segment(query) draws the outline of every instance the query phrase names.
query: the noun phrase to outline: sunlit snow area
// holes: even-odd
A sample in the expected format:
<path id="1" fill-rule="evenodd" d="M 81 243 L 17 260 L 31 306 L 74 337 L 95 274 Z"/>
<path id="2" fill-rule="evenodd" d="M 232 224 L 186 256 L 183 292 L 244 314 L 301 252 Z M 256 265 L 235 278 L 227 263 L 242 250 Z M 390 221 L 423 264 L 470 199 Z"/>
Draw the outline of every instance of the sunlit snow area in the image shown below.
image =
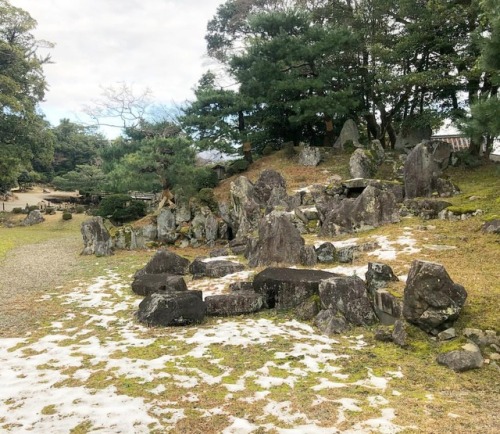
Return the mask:
<path id="1" fill-rule="evenodd" d="M 193 432 L 192 427 L 207 426 L 206 432 L 240 433 L 263 432 L 292 433 L 398 433 L 406 427 L 397 426 L 391 401 L 403 399 L 398 389 L 398 380 L 403 376 L 400 370 L 375 373 L 375 367 L 367 366 L 353 378 L 349 372 L 349 364 L 357 352 L 369 351 L 369 346 L 362 335 L 333 338 L 321 335 L 309 325 L 287 317 L 273 314 L 208 320 L 207 324 L 182 328 L 148 328 L 138 323 L 134 316 L 141 298 L 133 295 L 130 289 L 130 276 L 121 276 L 109 270 L 89 283 L 75 282 L 74 289 L 68 293 L 48 292 L 43 299 L 56 299 L 67 308 L 68 313 L 54 321 L 38 333 L 23 339 L 0 339 L 0 403 L 0 424 L 11 432 L 66 433 L 78 428 L 85 432 L 128 433 L 169 432 Z M 206 295 L 222 293 L 229 282 L 251 279 L 253 272 L 245 271 L 217 279 L 205 279 L 188 282 L 189 289 L 202 289 Z M 410 236 L 391 242 L 378 238 L 380 248 L 372 255 L 383 258 L 397 250 L 416 249 Z M 366 267 L 340 266 L 329 271 L 364 277 Z"/>

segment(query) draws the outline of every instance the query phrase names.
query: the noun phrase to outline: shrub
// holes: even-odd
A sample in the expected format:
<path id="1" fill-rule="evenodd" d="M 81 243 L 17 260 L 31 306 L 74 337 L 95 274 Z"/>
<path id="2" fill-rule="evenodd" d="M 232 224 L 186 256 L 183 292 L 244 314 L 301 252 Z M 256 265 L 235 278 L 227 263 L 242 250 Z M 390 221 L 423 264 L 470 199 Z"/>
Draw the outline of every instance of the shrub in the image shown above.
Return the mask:
<path id="1" fill-rule="evenodd" d="M 267 156 L 271 155 L 275 151 L 274 147 L 270 144 L 267 144 L 262 150 L 262 154 L 263 156 Z"/>
<path id="2" fill-rule="evenodd" d="M 96 213 L 96 215 L 108 218 L 118 223 L 122 223 L 138 219 L 146 215 L 146 206 L 142 201 L 133 200 L 130 196 L 123 194 L 117 194 L 115 195 L 111 195 L 103 198 Z"/>
<path id="3" fill-rule="evenodd" d="M 55 210 L 56 211 L 54 207 L 46 207 L 45 210 L 45 214 L 50 215 L 51 215 L 55 214 Z"/>
<path id="4" fill-rule="evenodd" d="M 65 211 L 64 213 L 63 211 L 62 218 L 63 220 L 68 221 L 66 220 L 71 220 L 72 218 L 72 214 L 69 212 Z"/>
<path id="5" fill-rule="evenodd" d="M 19 207 L 15 207 L 14 209 L 13 207 L 12 213 L 17 214 L 21 214 L 23 212 L 23 208 Z"/>
<path id="6" fill-rule="evenodd" d="M 244 159 L 240 159 L 236 160 L 229 166 L 227 171 L 229 175 L 233 175 L 239 173 L 240 173 L 248 169 L 249 165 L 248 161 Z"/>
<path id="7" fill-rule="evenodd" d="M 80 214 L 84 213 L 85 211 L 85 207 L 82 205 L 77 205 L 75 209 L 75 213 Z"/>
<path id="8" fill-rule="evenodd" d="M 193 176 L 193 180 L 194 186 L 196 190 L 200 190 L 206 188 L 215 188 L 218 184 L 218 179 L 217 175 L 215 171 L 211 169 L 206 167 L 201 167 L 203 168 L 198 168 L 194 171 Z"/>
<path id="9" fill-rule="evenodd" d="M 39 210 L 39 206 L 35 205 L 30 206 L 28 208 L 28 212 L 34 211 L 35 210 Z"/>
<path id="10" fill-rule="evenodd" d="M 196 196 L 196 198 L 200 204 L 204 205 L 209 207 L 211 211 L 215 212 L 218 211 L 218 203 L 215 197 L 214 192 L 212 188 L 204 188 L 200 190 Z"/>

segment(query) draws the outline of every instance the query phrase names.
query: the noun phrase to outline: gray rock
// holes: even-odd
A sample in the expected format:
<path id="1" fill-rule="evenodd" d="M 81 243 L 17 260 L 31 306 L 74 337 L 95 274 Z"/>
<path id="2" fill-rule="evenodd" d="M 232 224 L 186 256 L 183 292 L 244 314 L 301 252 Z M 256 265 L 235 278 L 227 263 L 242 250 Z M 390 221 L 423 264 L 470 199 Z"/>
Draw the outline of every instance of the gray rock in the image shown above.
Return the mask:
<path id="1" fill-rule="evenodd" d="M 254 291 L 264 296 L 264 305 L 268 308 L 285 309 L 294 308 L 300 305 L 311 297 L 319 295 L 319 285 L 322 280 L 337 276 L 335 274 L 319 270 L 282 268 L 267 268 L 255 276 L 253 282 L 253 287 Z"/>
<path id="2" fill-rule="evenodd" d="M 231 199 L 229 215 L 234 234 L 234 239 L 245 239 L 252 231 L 256 229 L 261 217 L 260 205 L 255 193 L 254 185 L 244 176 L 239 176 L 230 186 L 230 199 Z"/>
<path id="3" fill-rule="evenodd" d="M 327 264 L 335 262 L 337 259 L 337 252 L 335 246 L 330 242 L 325 242 L 318 246 L 315 250 L 317 257 L 319 263 L 325 263 Z"/>
<path id="4" fill-rule="evenodd" d="M 39 224 L 45 221 L 45 219 L 41 213 L 40 210 L 33 210 L 31 211 L 30 211 L 27 217 L 22 221 L 21 225 L 24 226 L 32 226 L 38 224 Z"/>
<path id="5" fill-rule="evenodd" d="M 129 226 L 124 226 L 117 229 L 113 237 L 112 238 L 114 247 L 117 249 L 132 250 L 146 248 L 146 243 L 145 239 L 142 234 L 142 230 L 140 228 L 136 230 Z"/>
<path id="6" fill-rule="evenodd" d="M 374 159 L 376 164 L 379 165 L 385 160 L 385 151 L 380 141 L 378 140 L 372 140 L 369 145 L 368 149 L 371 153 Z"/>
<path id="7" fill-rule="evenodd" d="M 397 345 L 404 348 L 408 346 L 407 339 L 408 339 L 408 335 L 406 331 L 406 326 L 403 320 L 396 320 L 394 324 L 394 328 L 392 334 L 392 341 Z"/>
<path id="8" fill-rule="evenodd" d="M 314 319 L 318 314 L 320 310 L 320 304 L 318 298 L 313 297 L 304 301 L 298 306 L 294 310 L 294 315 L 298 320 L 303 321 L 310 321 Z"/>
<path id="9" fill-rule="evenodd" d="M 175 219 L 177 225 L 191 221 L 192 216 L 191 215 L 191 211 L 189 203 L 189 200 L 181 197 L 176 196 Z"/>
<path id="10" fill-rule="evenodd" d="M 401 211 L 401 215 L 404 216 L 411 215 L 419 217 L 425 220 L 438 218 L 439 213 L 451 205 L 452 204 L 444 200 L 430 199 L 405 199 Z"/>
<path id="11" fill-rule="evenodd" d="M 341 132 L 334 144 L 333 147 L 339 149 L 343 149 L 346 144 L 352 144 L 357 147 L 361 146 L 360 145 L 359 140 L 359 132 L 356 123 L 352 119 L 348 119 L 344 124 L 342 128 Z"/>
<path id="12" fill-rule="evenodd" d="M 304 166 L 317 166 L 321 160 L 321 156 L 320 149 L 316 147 L 304 147 L 299 154 L 298 160 L 298 164 Z"/>
<path id="13" fill-rule="evenodd" d="M 81 254 L 85 255 L 108 256 L 113 254 L 112 249 L 112 241 L 109 233 L 105 226 L 104 226 L 102 217 L 94 217 L 83 222 L 81 226 L 81 231 L 83 239 L 84 248 Z"/>
<path id="14" fill-rule="evenodd" d="M 468 351 L 457 350 L 441 354 L 437 358 L 437 362 L 442 365 L 444 365 L 453 370 L 457 372 L 462 372 L 467 371 L 473 369 L 481 368 L 483 364 L 483 358 L 480 352 L 474 351 Z"/>
<path id="15" fill-rule="evenodd" d="M 358 147 L 352 155 L 349 162 L 349 167 L 350 173 L 353 178 L 370 178 L 376 173 L 377 165 L 375 161 L 371 157 L 366 150 L 359 148 Z"/>
<path id="16" fill-rule="evenodd" d="M 342 317 L 349 326 L 359 326 L 370 325 L 376 322 L 376 317 L 369 300 L 365 283 L 362 279 L 356 276 L 342 276 L 340 277 L 334 277 L 321 281 L 319 285 L 319 292 L 322 309 L 330 309 L 335 317 Z"/>
<path id="17" fill-rule="evenodd" d="M 217 278 L 221 277 L 241 271 L 245 269 L 244 265 L 240 263 L 226 260 L 214 260 L 206 261 L 202 259 L 198 258 L 193 261 L 189 267 L 189 272 L 193 274 L 193 278 L 199 278 L 206 277 Z"/>
<path id="18" fill-rule="evenodd" d="M 238 291 L 230 294 L 227 294 L 208 296 L 205 299 L 207 310 L 207 315 L 214 316 L 232 316 L 252 313 L 261 310 L 263 306 L 263 296 L 252 291 Z"/>
<path id="19" fill-rule="evenodd" d="M 403 305 L 402 300 L 389 293 L 386 289 L 381 288 L 369 292 L 370 300 L 374 310 L 381 324 L 386 325 L 390 325 L 394 324 L 396 320 L 402 317 L 402 313 Z"/>
<path id="20" fill-rule="evenodd" d="M 477 345 L 481 346 L 494 345 L 500 345 L 500 337 L 496 336 L 496 332 L 491 330 L 485 331 L 479 329 L 471 328 L 467 328 L 463 330 L 463 335 L 473 342 Z"/>
<path id="21" fill-rule="evenodd" d="M 334 236 L 339 234 L 374 228 L 386 224 L 400 222 L 399 207 L 396 198 L 392 192 L 383 190 L 373 186 L 367 186 L 358 198 L 354 199 L 346 199 L 341 201 L 340 205 L 332 210 L 328 213 L 320 231 L 320 235 L 325 236 Z"/>
<path id="22" fill-rule="evenodd" d="M 500 234 L 500 219 L 495 219 L 484 223 L 482 227 L 481 228 L 482 232 L 487 233 Z"/>
<path id="23" fill-rule="evenodd" d="M 278 264 L 299 264 L 301 250 L 304 245 L 304 240 L 301 236 L 299 231 L 290 221 L 286 215 L 273 213 L 266 216 L 262 219 L 259 226 L 258 239 L 256 244 L 251 249 L 248 256 L 250 266 L 254 267 Z"/>
<path id="24" fill-rule="evenodd" d="M 394 282 L 399 280 L 389 265 L 378 263 L 369 263 L 368 265 L 368 270 L 365 275 L 365 279 L 371 303 L 376 314 L 382 324 L 387 325 L 393 324 L 397 319 L 401 317 L 402 311 L 402 301 L 384 289 L 390 282 Z"/>
<path id="25" fill-rule="evenodd" d="M 378 289 L 383 288 L 387 286 L 389 282 L 394 282 L 399 280 L 393 271 L 391 267 L 382 263 L 368 262 L 368 269 L 365 275 L 365 279 L 367 286 L 368 290 L 373 292 Z"/>
<path id="26" fill-rule="evenodd" d="M 304 246 L 301 248 L 300 257 L 300 261 L 301 265 L 306 266 L 315 266 L 318 262 L 318 260 L 315 249 L 313 246 Z"/>
<path id="27" fill-rule="evenodd" d="M 412 199 L 418 197 L 428 197 L 432 195 L 435 182 L 440 173 L 437 163 L 432 159 L 432 149 L 429 143 L 420 143 L 411 151 L 406 160 L 404 168 L 405 198 Z"/>
<path id="28" fill-rule="evenodd" d="M 160 242 L 172 243 L 176 241 L 178 237 L 175 214 L 168 208 L 162 208 L 157 218 L 157 235 Z"/>
<path id="29" fill-rule="evenodd" d="M 229 289 L 234 292 L 239 291 L 253 291 L 253 283 L 250 281 L 239 281 L 237 282 L 233 282 L 229 284 Z"/>
<path id="30" fill-rule="evenodd" d="M 154 293 L 162 293 L 178 291 L 187 291 L 187 286 L 183 277 L 180 276 L 163 273 L 161 274 L 144 274 L 134 277 L 132 284 L 132 291 L 138 295 L 147 296 Z"/>
<path id="31" fill-rule="evenodd" d="M 144 323 L 151 326 L 174 326 L 187 325 L 195 323 L 201 323 L 204 319 L 206 311 L 206 306 L 202 299 L 202 291 L 180 291 L 162 294 L 156 293 L 149 295 L 140 303 L 137 315 L 140 322 Z"/>
<path id="32" fill-rule="evenodd" d="M 456 338 L 457 335 L 456 332 L 455 328 L 449 328 L 439 333 L 437 336 L 440 341 L 450 340 Z"/>
<path id="33" fill-rule="evenodd" d="M 277 190 L 282 195 L 280 199 L 284 200 L 287 198 L 286 191 L 286 182 L 282 175 L 278 172 L 270 169 L 266 169 L 260 174 L 259 178 L 254 185 L 254 192 L 258 202 L 266 206 L 276 192 Z M 285 194 L 282 194 L 284 190 Z M 273 197 L 276 199 L 276 196 Z"/>
<path id="34" fill-rule="evenodd" d="M 434 263 L 416 260 L 411 265 L 404 292 L 403 309 L 403 314 L 407 321 L 416 325 L 426 332 L 433 332 L 445 328 L 457 318 L 467 298 L 467 293 L 463 286 L 454 283 L 442 265 Z"/>
<path id="35" fill-rule="evenodd" d="M 348 330 L 349 326 L 346 321 L 344 317 L 333 309 L 325 309 L 320 311 L 314 320 L 314 324 L 323 334 L 330 335 L 342 333 Z"/>
<path id="36" fill-rule="evenodd" d="M 393 341 L 392 332 L 386 327 L 380 327 L 375 330 L 374 337 L 375 340 L 383 342 L 391 342 Z"/>
<path id="37" fill-rule="evenodd" d="M 145 274 L 162 274 L 164 273 L 176 275 L 183 275 L 187 274 L 189 264 L 189 260 L 165 249 L 159 249 L 149 261 L 144 268 L 138 271 L 134 276 L 139 276 Z"/>

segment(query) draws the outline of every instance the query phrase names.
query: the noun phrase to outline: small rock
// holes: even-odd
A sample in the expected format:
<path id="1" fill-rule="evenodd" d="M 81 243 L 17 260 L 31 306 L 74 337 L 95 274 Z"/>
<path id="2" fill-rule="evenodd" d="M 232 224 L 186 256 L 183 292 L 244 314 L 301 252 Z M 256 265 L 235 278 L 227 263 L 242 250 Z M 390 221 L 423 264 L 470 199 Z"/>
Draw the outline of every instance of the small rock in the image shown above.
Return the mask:
<path id="1" fill-rule="evenodd" d="M 463 351 L 457 350 L 446 353 L 440 354 L 437 358 L 437 362 L 442 365 L 444 365 L 453 370 L 457 372 L 462 372 L 474 369 L 480 368 L 483 364 L 483 358 L 480 352 L 476 351 Z"/>
<path id="2" fill-rule="evenodd" d="M 393 340 L 392 333 L 386 328 L 379 328 L 375 330 L 374 338 L 375 340 L 383 342 L 392 342 Z"/>
<path id="3" fill-rule="evenodd" d="M 498 353 L 493 353 L 491 354 L 490 355 L 490 359 L 496 361 L 500 360 L 500 354 Z"/>
<path id="4" fill-rule="evenodd" d="M 407 341 L 408 335 L 406 331 L 406 328 L 405 323 L 401 320 L 396 320 L 394 324 L 394 328 L 392 334 L 392 339 L 395 344 L 399 346 L 404 348 L 408 346 Z"/>
<path id="5" fill-rule="evenodd" d="M 439 333 L 438 334 L 438 339 L 441 341 L 453 339 L 457 336 L 455 328 L 449 328 Z"/>
<path id="6" fill-rule="evenodd" d="M 479 352 L 480 354 L 480 348 L 474 343 L 470 342 L 462 346 L 462 348 L 464 351 L 473 352 Z"/>

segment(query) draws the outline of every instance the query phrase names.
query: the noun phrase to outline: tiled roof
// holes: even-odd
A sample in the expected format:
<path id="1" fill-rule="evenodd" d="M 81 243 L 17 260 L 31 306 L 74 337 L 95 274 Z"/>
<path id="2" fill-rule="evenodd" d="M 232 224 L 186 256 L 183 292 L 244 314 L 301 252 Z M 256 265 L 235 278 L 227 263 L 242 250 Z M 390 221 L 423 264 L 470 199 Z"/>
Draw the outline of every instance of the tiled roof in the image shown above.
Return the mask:
<path id="1" fill-rule="evenodd" d="M 459 135 L 437 135 L 431 137 L 431 140 L 444 141 L 450 143 L 452 146 L 454 152 L 468 149 L 470 145 L 470 139 L 466 137 Z"/>

